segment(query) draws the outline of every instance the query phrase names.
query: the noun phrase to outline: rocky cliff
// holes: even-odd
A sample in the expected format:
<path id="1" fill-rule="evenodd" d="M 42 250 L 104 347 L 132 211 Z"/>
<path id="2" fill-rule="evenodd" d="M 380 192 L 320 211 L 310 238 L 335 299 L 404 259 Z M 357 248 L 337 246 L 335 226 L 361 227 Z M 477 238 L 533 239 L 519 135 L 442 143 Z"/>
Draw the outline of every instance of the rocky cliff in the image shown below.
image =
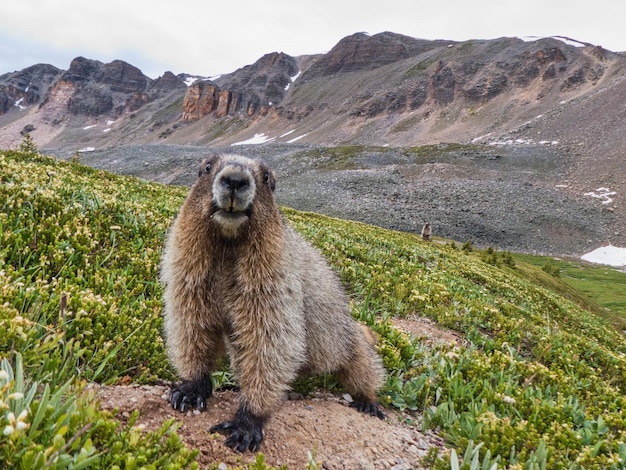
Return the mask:
<path id="1" fill-rule="evenodd" d="M 415 123 L 428 121 L 432 113 L 450 106 L 449 112 L 467 116 L 501 95 L 507 95 L 511 101 L 536 102 L 547 97 L 558 98 L 563 94 L 571 96 L 583 88 L 596 85 L 606 72 L 614 66 L 624 67 L 624 57 L 595 47 L 578 48 L 550 38 L 529 42 L 514 38 L 457 43 L 450 41 L 424 41 L 389 33 L 382 33 L 371 37 L 363 34 L 353 35 L 339 42 L 334 49 L 317 61 L 303 74 L 291 100 L 282 104 L 285 110 L 302 107 L 303 102 L 297 94 L 308 95 L 310 89 L 320 89 L 322 82 L 334 82 L 337 89 L 347 93 L 326 93 L 320 101 L 307 103 L 308 107 L 332 108 L 354 117 L 371 118 L 384 115 L 407 115 L 421 110 L 421 118 L 413 118 Z M 348 77 L 361 82 L 361 87 L 345 90 Z M 405 124 L 406 128 L 414 131 L 416 126 Z M 368 80 L 359 80 L 358 76 L 368 76 Z M 285 116 L 291 113 L 282 111 Z"/>
<path id="2" fill-rule="evenodd" d="M 370 70 L 402 60 L 417 56 L 428 51 L 450 44 L 450 41 L 434 41 L 422 40 L 389 32 L 384 32 L 373 36 L 363 33 L 357 33 L 343 39 L 335 46 L 312 65 L 302 77 L 303 82 L 314 77 L 331 75 L 341 73 Z"/>
<path id="3" fill-rule="evenodd" d="M 186 89 L 183 80 L 168 72 L 156 80 L 152 80 L 146 76 L 137 68 L 119 59 L 107 64 L 94 60 L 78 57 L 72 61 L 67 71 L 60 70 L 50 65 L 41 64 L 30 67 L 22 71 L 0 76 L 0 114 L 5 114 L 15 106 L 23 108 L 35 105 L 40 109 L 45 121 L 56 125 L 71 116 L 99 117 L 104 116 L 114 119 L 127 111 L 136 111 L 148 102 L 163 94 L 175 89 Z"/>
<path id="4" fill-rule="evenodd" d="M 253 64 L 242 68 L 228 75 L 220 77 L 213 82 L 208 80 L 198 81 L 189 87 L 183 102 L 182 120 L 186 122 L 198 120 L 205 116 L 212 114 L 217 118 L 240 113 L 249 117 L 259 114 L 264 116 L 270 107 L 280 104 L 287 92 L 291 83 L 291 77 L 297 76 L 298 68 L 296 59 L 284 53 L 272 53 L 264 56 Z"/>
<path id="5" fill-rule="evenodd" d="M 145 92 L 149 79 L 139 69 L 118 59 L 106 65 L 98 61 L 78 57 L 71 62 L 70 67 L 51 88 L 43 100 L 41 107 L 46 109 L 48 117 L 58 122 L 65 118 L 67 114 L 95 117 L 107 114 L 111 117 L 116 117 L 122 114 L 126 109 L 135 110 L 149 100 Z"/>
<path id="6" fill-rule="evenodd" d="M 22 108 L 39 104 L 43 96 L 47 93 L 48 87 L 58 79 L 62 71 L 54 66 L 45 64 L 39 64 L 27 68 L 23 70 L 12 73 L 8 73 L 0 76 L 0 115 L 5 114 L 14 107 Z"/>

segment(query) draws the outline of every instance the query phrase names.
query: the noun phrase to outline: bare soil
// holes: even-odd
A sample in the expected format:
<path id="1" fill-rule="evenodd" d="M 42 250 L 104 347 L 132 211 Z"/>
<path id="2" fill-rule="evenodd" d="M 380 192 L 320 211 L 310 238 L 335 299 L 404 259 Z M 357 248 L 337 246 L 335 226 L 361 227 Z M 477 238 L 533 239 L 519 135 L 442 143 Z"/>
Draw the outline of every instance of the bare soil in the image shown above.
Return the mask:
<path id="1" fill-rule="evenodd" d="M 265 428 L 265 437 L 260 450 L 264 454 L 266 464 L 278 467 L 284 465 L 291 469 L 304 469 L 313 461 L 323 469 L 386 469 L 403 470 L 423 468 L 422 461 L 432 447 L 437 447 L 440 452 L 446 452 L 443 439 L 431 431 L 423 432 L 420 426 L 421 416 L 386 408 L 387 417 L 382 421 L 348 407 L 350 396 L 317 392 L 305 398 L 293 393 L 286 398 L 281 407 L 272 417 Z M 199 451 L 198 462 L 201 469 L 219 464 L 220 469 L 246 465 L 255 462 L 257 454 L 236 452 L 224 445 L 224 436 L 210 433 L 209 428 L 213 425 L 231 418 L 238 406 L 237 392 L 231 391 L 217 391 L 209 401 L 206 412 L 190 411 L 183 414 L 171 408 L 168 401 L 169 387 L 162 385 L 122 385 L 109 387 L 99 387 L 98 394 L 103 409 L 112 410 L 123 423 L 135 409 L 140 415 L 137 425 L 143 425 L 146 430 L 156 430 L 169 418 L 174 417 L 180 425 L 178 433 L 188 446 Z M 428 343 L 447 342 L 457 343 L 462 340 L 458 335 L 444 330 L 428 320 L 416 317 L 397 321 L 396 326 Z"/>

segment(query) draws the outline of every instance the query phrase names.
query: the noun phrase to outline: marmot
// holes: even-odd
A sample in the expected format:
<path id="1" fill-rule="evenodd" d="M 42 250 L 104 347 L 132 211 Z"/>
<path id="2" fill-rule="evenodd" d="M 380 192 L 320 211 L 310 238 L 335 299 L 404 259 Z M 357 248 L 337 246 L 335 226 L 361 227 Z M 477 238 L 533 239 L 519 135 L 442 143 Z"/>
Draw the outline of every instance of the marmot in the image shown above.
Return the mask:
<path id="1" fill-rule="evenodd" d="M 432 231 L 430 223 L 426 222 L 428 223 L 425 223 L 421 231 L 421 238 L 426 241 L 430 241 L 431 239 Z"/>
<path id="2" fill-rule="evenodd" d="M 170 405 L 183 412 L 191 407 L 203 410 L 212 391 L 211 374 L 219 357 L 228 352 L 231 367 L 240 387 L 240 405 L 233 419 L 212 427 L 211 431 L 229 435 L 226 444 L 237 451 L 257 451 L 263 438 L 263 426 L 280 403 L 291 382 L 299 375 L 333 372 L 355 400 L 351 405 L 364 412 L 383 418 L 376 396 L 384 381 L 384 369 L 376 351 L 372 331 L 352 319 L 347 298 L 336 275 L 319 252 L 304 240 L 282 217 L 274 197 L 275 176 L 264 162 L 235 155 L 214 155 L 201 164 L 199 175 L 169 232 L 162 258 L 160 278 L 164 286 L 164 331 L 169 358 L 183 380 L 170 394 Z"/>

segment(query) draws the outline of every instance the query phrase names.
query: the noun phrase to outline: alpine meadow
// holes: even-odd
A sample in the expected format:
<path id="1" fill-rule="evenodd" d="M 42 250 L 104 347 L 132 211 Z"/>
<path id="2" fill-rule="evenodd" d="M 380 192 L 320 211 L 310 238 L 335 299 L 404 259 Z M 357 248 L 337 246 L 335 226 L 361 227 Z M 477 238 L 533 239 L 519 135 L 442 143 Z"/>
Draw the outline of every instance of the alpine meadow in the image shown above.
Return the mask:
<path id="1" fill-rule="evenodd" d="M 507 252 L 482 251 L 439 238 L 427 243 L 416 235 L 284 208 L 282 213 L 302 235 L 320 249 L 338 273 L 351 298 L 352 316 L 370 326 L 378 336 L 378 349 L 388 373 L 379 400 L 386 410 L 400 410 L 425 429 L 431 430 L 445 439 L 446 449 L 433 448 L 422 461 L 424 468 L 510 469 L 617 469 L 626 467 L 626 340 L 610 321 L 598 315 L 601 307 L 560 278 Z M 30 469 L 197 468 L 197 451 L 183 442 L 172 418 L 150 432 L 137 424 L 138 412 L 124 422 L 98 405 L 97 384 L 160 383 L 175 380 L 162 340 L 162 288 L 158 282 L 159 262 L 164 236 L 189 189 L 162 185 L 82 166 L 78 157 L 65 161 L 42 155 L 34 147 L 0 153 L 0 467 Z M 427 342 L 399 327 L 402 320 L 424 317 L 461 338 L 459 342 Z M 325 379 L 298 384 L 305 394 L 333 381 Z M 230 381 L 229 373 L 215 374 L 216 386 Z M 256 468 L 271 468 L 259 455 Z M 606 282 L 624 282 L 616 277 Z"/>

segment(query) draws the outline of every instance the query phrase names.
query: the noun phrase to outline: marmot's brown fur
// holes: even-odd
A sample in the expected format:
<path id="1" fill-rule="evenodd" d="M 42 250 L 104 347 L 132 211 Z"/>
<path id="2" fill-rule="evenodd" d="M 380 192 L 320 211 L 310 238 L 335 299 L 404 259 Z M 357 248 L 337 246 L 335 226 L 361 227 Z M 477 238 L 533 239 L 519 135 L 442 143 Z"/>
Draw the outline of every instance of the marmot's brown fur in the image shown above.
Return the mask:
<path id="1" fill-rule="evenodd" d="M 383 382 L 384 370 L 375 350 L 371 331 L 351 318 L 348 301 L 335 274 L 318 251 L 301 238 L 284 220 L 274 199 L 275 177 L 264 162 L 234 155 L 217 155 L 203 161 L 199 174 L 169 233 L 162 260 L 161 279 L 164 285 L 164 319 L 166 343 L 170 359 L 184 381 L 171 393 L 170 401 L 173 407 L 183 412 L 192 406 L 203 410 L 212 391 L 211 374 L 219 358 L 227 352 L 241 391 L 239 408 L 232 420 L 214 426 L 211 430 L 229 434 L 226 444 L 239 451 L 257 450 L 263 437 L 263 426 L 271 414 L 279 405 L 291 382 L 300 374 L 334 372 L 345 388 L 354 398 L 353 406 L 374 416 L 384 417 L 375 397 Z"/>

